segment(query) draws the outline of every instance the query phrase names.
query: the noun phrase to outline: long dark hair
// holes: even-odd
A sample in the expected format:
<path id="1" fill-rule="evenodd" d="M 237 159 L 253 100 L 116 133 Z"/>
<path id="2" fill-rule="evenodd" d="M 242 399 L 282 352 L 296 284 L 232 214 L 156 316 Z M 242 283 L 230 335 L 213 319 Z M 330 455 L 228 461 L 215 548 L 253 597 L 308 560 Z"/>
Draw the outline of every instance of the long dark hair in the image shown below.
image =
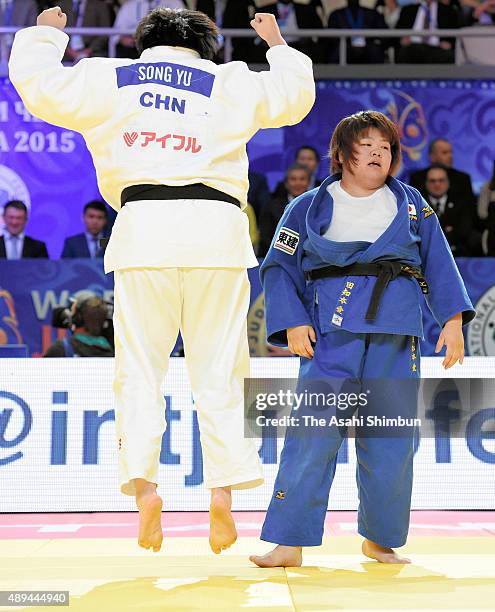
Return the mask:
<path id="1" fill-rule="evenodd" d="M 203 12 L 183 9 L 171 9 L 159 7 L 153 10 L 138 23 L 135 35 L 137 49 L 140 54 L 146 49 L 163 45 L 185 47 L 197 51 L 203 59 L 213 59 L 217 51 L 217 44 L 218 30 L 214 22 Z"/>

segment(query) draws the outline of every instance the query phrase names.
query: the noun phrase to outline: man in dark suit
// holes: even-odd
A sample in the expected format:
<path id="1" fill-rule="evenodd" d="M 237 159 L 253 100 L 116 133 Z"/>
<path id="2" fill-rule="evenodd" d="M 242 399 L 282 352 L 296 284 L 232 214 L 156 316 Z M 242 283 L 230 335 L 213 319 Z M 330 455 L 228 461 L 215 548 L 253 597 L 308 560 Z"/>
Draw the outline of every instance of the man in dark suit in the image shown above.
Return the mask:
<path id="1" fill-rule="evenodd" d="M 310 177 L 308 189 L 312 189 L 319 186 L 322 182 L 317 177 L 318 170 L 320 162 L 320 156 L 318 151 L 314 147 L 305 144 L 299 147 L 296 151 L 294 163 L 304 165 L 309 171 Z M 288 193 L 286 183 L 286 179 L 277 183 L 277 184 L 273 193 L 273 198 L 285 199 L 287 203 Z"/>
<path id="2" fill-rule="evenodd" d="M 0 26 L 10 27 L 15 26 L 27 27 L 35 25 L 38 12 L 38 8 L 36 4 L 35 0 L 2 0 L 0 3 Z M 13 34 L 4 34 L 0 40 L 0 47 L 2 51 L 2 59 L 0 62 L 0 74 L 5 77 L 8 72 L 7 63 L 7 59 L 13 40 Z"/>
<path id="3" fill-rule="evenodd" d="M 248 203 L 251 204 L 256 216 L 258 222 L 264 209 L 270 201 L 270 193 L 267 180 L 264 174 L 263 174 L 249 170 L 248 174 L 249 188 L 247 198 Z"/>
<path id="4" fill-rule="evenodd" d="M 258 252 L 258 257 L 264 257 L 268 251 L 278 223 L 288 203 L 309 189 L 311 176 L 309 170 L 306 166 L 299 163 L 295 163 L 288 168 L 284 181 L 285 193 L 282 197 L 275 195 L 262 212 L 259 225 L 260 237 Z"/>
<path id="5" fill-rule="evenodd" d="M 0 26 L 18 26 L 27 27 L 35 25 L 38 12 L 38 8 L 34 0 L 6 0 L 0 3 Z"/>
<path id="6" fill-rule="evenodd" d="M 295 16 L 298 30 L 311 29 L 324 29 L 324 8 L 321 0 L 291 0 Z M 325 63 L 328 61 L 326 55 L 326 44 L 327 40 L 323 38 L 306 38 L 303 36 L 293 43 L 296 49 L 310 56 L 314 63 Z"/>
<path id="7" fill-rule="evenodd" d="M 107 221 L 107 210 L 105 204 L 101 201 L 95 200 L 86 204 L 83 211 L 83 220 L 85 227 L 85 231 L 79 234 L 66 238 L 61 256 L 62 259 L 67 258 L 99 258 L 103 257 L 104 249 L 99 248 L 100 240 L 105 237 L 105 228 Z"/>
<path id="8" fill-rule="evenodd" d="M 5 226 L 0 237 L 0 259 L 17 260 L 27 258 L 48 258 L 48 253 L 45 243 L 34 239 L 25 235 L 24 231 L 28 218 L 27 208 L 25 204 L 18 200 L 13 200 L 6 203 L 4 207 L 3 216 Z"/>
<path id="9" fill-rule="evenodd" d="M 463 200 L 455 200 L 451 195 L 449 189 L 449 181 L 447 171 L 444 167 L 438 164 L 434 164 L 426 171 L 426 200 L 437 215 L 451 249 L 454 256 L 470 256 L 469 242 L 472 229 L 472 215 L 471 206 Z M 429 212 L 425 211 L 425 220 Z"/>
<path id="10" fill-rule="evenodd" d="M 453 150 L 452 145 L 447 139 L 439 138 L 432 141 L 429 146 L 429 156 L 431 164 L 439 164 L 446 168 L 450 186 L 449 191 L 452 197 L 457 201 L 464 201 L 472 206 L 474 215 L 474 210 L 476 199 L 473 192 L 470 175 L 452 167 L 453 161 Z M 426 186 L 426 175 L 429 168 L 426 168 L 413 172 L 410 176 L 409 184 L 419 190 L 425 197 L 427 193 Z"/>
<path id="11" fill-rule="evenodd" d="M 328 29 L 388 29 L 383 16 L 376 10 L 360 6 L 359 0 L 347 0 L 347 7 L 333 11 L 329 16 Z M 347 63 L 371 64 L 384 63 L 384 49 L 380 39 L 376 39 L 357 37 L 347 38 Z M 329 39 L 328 58 L 331 63 L 339 63 L 339 39 Z"/>
<path id="12" fill-rule="evenodd" d="M 249 22 L 254 16 L 256 8 L 253 0 L 226 0 L 225 6 L 222 17 L 222 27 L 226 29 L 249 29 Z M 232 60 L 258 63 L 266 63 L 266 45 L 260 39 L 244 38 L 232 38 Z M 263 7 L 263 12 L 270 12 L 277 15 L 276 6 L 276 0 L 270 0 L 268 5 Z"/>
<path id="13" fill-rule="evenodd" d="M 458 12 L 451 6 L 441 1 L 433 0 L 427 0 L 422 3 L 407 5 L 402 7 L 396 29 L 413 29 L 418 30 L 441 29 L 452 29 L 460 27 L 460 18 Z M 426 63 L 453 63 L 455 59 L 454 45 L 456 39 L 448 38 L 407 36 L 401 38 L 401 45 L 396 54 L 396 62 L 421 64 Z"/>
<path id="14" fill-rule="evenodd" d="M 67 15 L 67 27 L 95 27 L 108 28 L 112 27 L 114 19 L 110 5 L 103 0 L 50 0 L 44 3 L 43 9 L 59 6 L 63 12 Z M 100 36 L 84 36 L 72 35 L 64 57 L 64 61 L 76 61 L 84 57 L 103 57 L 108 55 L 108 37 Z"/>

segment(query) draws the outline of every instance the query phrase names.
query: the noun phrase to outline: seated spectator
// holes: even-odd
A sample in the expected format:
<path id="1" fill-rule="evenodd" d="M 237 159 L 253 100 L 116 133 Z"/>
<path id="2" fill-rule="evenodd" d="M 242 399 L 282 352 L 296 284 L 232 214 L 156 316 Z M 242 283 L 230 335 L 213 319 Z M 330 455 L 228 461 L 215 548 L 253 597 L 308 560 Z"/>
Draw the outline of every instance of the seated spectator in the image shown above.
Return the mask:
<path id="1" fill-rule="evenodd" d="M 2 0 L 0 3 L 0 27 L 7 27 L 17 26 L 22 27 L 27 27 L 35 25 L 37 16 L 39 12 L 38 7 L 35 0 Z M 3 73 L 7 74 L 7 66 L 6 62 L 13 42 L 13 34 L 5 34 L 0 39 L 2 65 L 0 69 Z"/>
<path id="2" fill-rule="evenodd" d="M 186 4 L 181 0 L 126 0 L 119 9 L 114 24 L 114 28 L 118 29 L 134 31 L 139 21 L 148 13 L 155 8 L 159 7 L 176 9 L 187 8 Z M 113 45 L 116 45 L 116 57 L 122 57 L 136 59 L 140 56 L 136 50 L 134 35 L 117 35 L 110 38 Z"/>
<path id="3" fill-rule="evenodd" d="M 28 220 L 28 213 L 26 205 L 22 201 L 16 200 L 12 200 L 5 204 L 3 212 L 3 219 L 5 224 L 2 235 L 0 237 L 0 259 L 17 260 L 27 258 L 48 258 L 47 248 L 45 243 L 27 236 L 24 231 Z"/>
<path id="4" fill-rule="evenodd" d="M 67 27 L 95 27 L 108 28 L 112 27 L 114 16 L 109 4 L 103 0 L 52 0 L 43 2 L 42 10 L 58 5 L 67 16 Z M 76 62 L 82 58 L 87 57 L 101 57 L 108 56 L 108 37 L 104 36 L 88 36 L 72 35 L 64 57 L 65 62 Z"/>
<path id="5" fill-rule="evenodd" d="M 460 27 L 460 19 L 457 11 L 446 2 L 434 0 L 427 0 L 423 3 L 407 5 L 402 7 L 396 29 L 430 30 L 435 29 L 452 29 Z M 413 63 L 417 64 L 432 63 L 453 63 L 455 59 L 455 38 L 439 38 L 435 36 L 424 37 L 418 36 L 407 36 L 400 39 L 401 47 L 397 50 L 396 63 Z"/>
<path id="6" fill-rule="evenodd" d="M 62 259 L 69 258 L 102 258 L 105 250 L 100 248 L 100 240 L 106 237 L 105 228 L 108 216 L 106 205 L 101 201 L 96 200 L 88 203 L 84 206 L 83 213 L 83 220 L 86 230 L 82 233 L 74 235 L 65 239 L 63 250 L 61 256 Z"/>
<path id="7" fill-rule="evenodd" d="M 28 27 L 36 24 L 36 20 L 39 10 L 35 0 L 2 0 L 0 3 L 0 25 L 5 27 L 12 26 L 17 26 Z"/>
<path id="8" fill-rule="evenodd" d="M 328 28 L 333 29 L 386 29 L 387 27 L 383 16 L 377 10 L 361 7 L 358 0 L 347 0 L 347 7 L 332 12 L 329 17 L 328 24 Z M 347 39 L 347 63 L 371 64 L 384 63 L 384 48 L 380 40 L 355 36 Z M 333 63 L 339 63 L 339 39 L 330 39 L 328 60 Z"/>
<path id="9" fill-rule="evenodd" d="M 320 161 L 320 156 L 317 150 L 313 147 L 309 145 L 303 145 L 297 149 L 295 157 L 295 163 L 297 163 L 306 166 L 310 173 L 310 178 L 309 189 L 319 186 L 322 182 L 317 177 Z"/>
<path id="10" fill-rule="evenodd" d="M 263 174 L 249 170 L 248 174 L 249 188 L 247 198 L 253 209 L 257 220 L 259 221 L 262 212 L 270 200 L 270 193 L 266 177 Z"/>
<path id="11" fill-rule="evenodd" d="M 274 14 L 279 24 L 281 31 L 290 30 L 323 29 L 323 8 L 320 0 L 286 0 L 282 2 L 275 0 L 227 0 L 223 14 L 221 26 L 226 29 L 250 29 L 249 23 L 256 12 L 268 12 Z M 232 59 L 244 61 L 251 63 L 266 63 L 266 52 L 268 48 L 266 44 L 258 38 L 232 38 Z M 288 35 L 284 37 L 290 45 L 307 54 L 316 62 L 324 61 L 324 42 L 317 39 Z"/>
<path id="12" fill-rule="evenodd" d="M 398 4 L 397 0 L 377 0 L 375 8 L 383 17 L 386 24 L 388 28 L 393 29 L 395 28 L 399 18 L 401 9 L 399 4 Z"/>
<path id="13" fill-rule="evenodd" d="M 495 24 L 495 0 L 461 0 L 461 5 L 463 17 L 463 25 L 468 26 L 491 25 Z"/>
<path id="14" fill-rule="evenodd" d="M 286 197 L 274 196 L 261 215 L 260 226 L 260 240 L 258 252 L 258 256 L 264 257 L 268 251 L 278 223 L 288 202 L 300 195 L 309 189 L 310 177 L 310 173 L 307 167 L 297 163 L 290 166 L 287 171 L 285 181 Z"/>
<path id="15" fill-rule="evenodd" d="M 268 0 L 263 3 L 262 9 L 257 6 L 254 0 L 226 0 L 225 8 L 222 15 L 221 27 L 225 29 L 244 29 L 251 30 L 250 21 L 257 10 L 272 13 L 278 18 L 277 4 L 277 0 Z M 254 38 L 232 38 L 232 60 L 243 61 L 250 63 L 266 63 L 266 53 L 268 46 L 258 37 Z"/>
<path id="16" fill-rule="evenodd" d="M 321 0 L 285 0 L 284 3 L 278 1 L 279 13 L 285 3 L 292 11 L 292 19 L 287 20 L 286 28 L 296 29 L 301 30 L 301 34 L 304 34 L 303 30 L 308 29 L 324 29 L 324 10 Z M 321 63 L 326 62 L 326 48 L 325 39 L 311 38 L 302 36 L 297 38 L 290 43 L 293 47 L 308 55 L 316 63 Z"/>
<path id="17" fill-rule="evenodd" d="M 482 228 L 483 232 L 481 242 L 483 254 L 491 257 L 495 257 L 495 162 L 492 176 L 490 180 L 482 185 L 478 202 L 478 216 L 482 224 Z"/>
<path id="18" fill-rule="evenodd" d="M 451 143 L 447 140 L 442 138 L 432 140 L 429 146 L 429 157 L 431 164 L 439 164 L 445 167 L 447 171 L 450 185 L 450 193 L 456 201 L 462 200 L 472 205 L 474 211 L 475 198 L 469 174 L 458 170 L 452 167 L 453 163 L 453 148 Z M 409 184 L 418 189 L 424 197 L 426 194 L 426 173 L 428 168 L 413 172 L 410 176 Z"/>
<path id="19" fill-rule="evenodd" d="M 294 160 L 295 164 L 300 164 L 306 167 L 310 173 L 310 180 L 308 189 L 312 189 L 320 185 L 321 181 L 317 179 L 317 175 L 320 161 L 320 156 L 317 150 L 313 147 L 309 145 L 302 145 L 297 149 Z M 288 194 L 286 186 L 286 181 L 285 179 L 277 184 L 272 197 L 288 200 Z"/>
<path id="20" fill-rule="evenodd" d="M 114 357 L 114 350 L 108 338 L 108 332 L 104 329 L 108 319 L 108 313 L 106 303 L 99 297 L 87 292 L 74 301 L 71 307 L 71 319 L 70 328 L 73 335 L 62 340 L 58 340 L 49 347 L 43 357 Z"/>
<path id="21" fill-rule="evenodd" d="M 448 175 L 445 167 L 435 164 L 426 170 L 426 200 L 437 214 L 440 223 L 454 256 L 466 256 L 470 255 L 469 243 L 472 226 L 472 206 L 461 199 L 456 201 L 450 193 Z"/>

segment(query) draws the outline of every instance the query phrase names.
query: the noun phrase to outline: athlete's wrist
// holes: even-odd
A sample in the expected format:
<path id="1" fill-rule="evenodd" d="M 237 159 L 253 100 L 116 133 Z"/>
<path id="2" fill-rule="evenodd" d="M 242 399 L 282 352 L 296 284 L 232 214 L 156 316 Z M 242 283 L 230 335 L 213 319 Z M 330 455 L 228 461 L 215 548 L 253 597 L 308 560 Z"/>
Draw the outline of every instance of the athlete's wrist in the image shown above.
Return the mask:
<path id="1" fill-rule="evenodd" d="M 448 324 L 449 328 L 451 326 L 458 326 L 462 327 L 462 313 L 460 312 L 461 313 L 457 313 L 447 320 L 444 326 L 445 328 Z"/>
<path id="2" fill-rule="evenodd" d="M 266 40 L 267 43 L 270 48 L 280 45 L 287 45 L 286 41 L 284 39 L 281 35 L 278 35 Z"/>

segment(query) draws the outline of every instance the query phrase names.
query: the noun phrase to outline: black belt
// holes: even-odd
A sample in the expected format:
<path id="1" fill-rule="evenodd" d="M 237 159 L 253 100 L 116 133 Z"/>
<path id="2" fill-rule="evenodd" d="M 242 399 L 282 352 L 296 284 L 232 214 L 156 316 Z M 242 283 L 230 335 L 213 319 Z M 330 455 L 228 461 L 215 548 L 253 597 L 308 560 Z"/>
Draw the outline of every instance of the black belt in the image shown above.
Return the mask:
<path id="1" fill-rule="evenodd" d="M 124 206 L 127 202 L 143 200 L 164 200 L 193 199 L 216 200 L 234 204 L 240 208 L 240 202 L 235 198 L 219 190 L 200 183 L 181 186 L 174 186 L 151 184 L 147 184 L 133 185 L 125 188 L 121 194 L 121 206 Z"/>
<path id="2" fill-rule="evenodd" d="M 364 264 L 358 263 L 343 267 L 335 266 L 328 266 L 304 272 L 307 280 L 314 280 L 327 277 L 368 276 L 376 276 L 378 277 L 373 290 L 365 317 L 367 321 L 375 320 L 382 295 L 389 282 L 395 279 L 399 276 L 410 276 L 416 279 L 424 295 L 428 293 L 428 285 L 426 280 L 422 277 L 420 269 L 394 261 L 384 261 Z"/>
<path id="3" fill-rule="evenodd" d="M 240 208 L 240 202 L 235 198 L 219 190 L 200 183 L 182 186 L 172 186 L 152 184 L 142 184 L 126 187 L 121 193 L 121 208 L 128 202 L 143 200 L 166 200 L 189 199 L 214 200 L 227 202 L 235 205 Z M 100 248 L 106 248 L 110 238 L 104 238 L 99 240 Z"/>

